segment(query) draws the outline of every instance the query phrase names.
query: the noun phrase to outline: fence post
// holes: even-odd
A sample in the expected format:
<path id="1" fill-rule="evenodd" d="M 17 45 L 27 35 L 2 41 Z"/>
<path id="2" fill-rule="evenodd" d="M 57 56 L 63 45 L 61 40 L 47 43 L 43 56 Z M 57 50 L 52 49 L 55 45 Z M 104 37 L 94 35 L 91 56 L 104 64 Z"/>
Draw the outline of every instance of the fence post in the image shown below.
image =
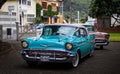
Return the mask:
<path id="1" fill-rule="evenodd" d="M 0 41 L 2 41 L 3 34 L 2 29 L 2 25 L 0 25 Z"/>
<path id="2" fill-rule="evenodd" d="M 16 38 L 17 42 L 19 39 L 18 40 L 19 30 L 19 24 L 18 26 L 19 22 L 16 22 Z"/>

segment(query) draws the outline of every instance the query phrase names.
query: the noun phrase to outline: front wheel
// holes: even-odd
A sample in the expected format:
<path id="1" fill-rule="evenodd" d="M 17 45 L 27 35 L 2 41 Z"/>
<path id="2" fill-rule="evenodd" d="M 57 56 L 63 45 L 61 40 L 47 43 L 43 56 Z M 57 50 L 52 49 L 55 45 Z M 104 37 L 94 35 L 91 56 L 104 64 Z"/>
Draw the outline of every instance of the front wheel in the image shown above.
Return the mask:
<path id="1" fill-rule="evenodd" d="M 77 52 L 75 56 L 72 61 L 72 63 L 71 63 L 73 68 L 74 68 L 78 67 L 80 59 L 80 56 L 78 52 Z"/>

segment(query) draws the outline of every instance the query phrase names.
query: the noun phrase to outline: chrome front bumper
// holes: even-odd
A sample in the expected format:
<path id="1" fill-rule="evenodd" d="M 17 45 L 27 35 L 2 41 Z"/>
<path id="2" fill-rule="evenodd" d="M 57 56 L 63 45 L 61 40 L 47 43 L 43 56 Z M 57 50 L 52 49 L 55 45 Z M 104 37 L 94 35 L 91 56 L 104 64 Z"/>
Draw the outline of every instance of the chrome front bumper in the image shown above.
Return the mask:
<path id="1" fill-rule="evenodd" d="M 106 46 L 110 43 L 108 42 L 106 42 L 102 43 L 103 42 L 99 43 L 95 43 L 95 46 Z"/>
<path id="2" fill-rule="evenodd" d="M 33 61 L 46 62 L 71 62 L 73 60 L 74 56 L 70 51 L 65 51 L 51 50 L 22 50 L 21 53 L 24 59 L 28 61 Z"/>
<path id="3" fill-rule="evenodd" d="M 109 44 L 109 41 L 108 40 L 100 39 L 95 39 L 95 46 L 105 46 Z"/>

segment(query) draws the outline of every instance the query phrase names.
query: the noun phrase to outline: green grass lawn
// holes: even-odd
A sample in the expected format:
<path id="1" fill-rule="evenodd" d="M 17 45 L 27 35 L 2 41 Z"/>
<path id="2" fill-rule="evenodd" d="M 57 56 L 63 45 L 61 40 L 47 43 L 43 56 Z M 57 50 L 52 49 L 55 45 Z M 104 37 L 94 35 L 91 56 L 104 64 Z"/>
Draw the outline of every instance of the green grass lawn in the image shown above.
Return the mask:
<path id="1" fill-rule="evenodd" d="M 113 41 L 120 41 L 120 33 L 109 33 L 110 35 L 110 39 L 108 40 Z"/>

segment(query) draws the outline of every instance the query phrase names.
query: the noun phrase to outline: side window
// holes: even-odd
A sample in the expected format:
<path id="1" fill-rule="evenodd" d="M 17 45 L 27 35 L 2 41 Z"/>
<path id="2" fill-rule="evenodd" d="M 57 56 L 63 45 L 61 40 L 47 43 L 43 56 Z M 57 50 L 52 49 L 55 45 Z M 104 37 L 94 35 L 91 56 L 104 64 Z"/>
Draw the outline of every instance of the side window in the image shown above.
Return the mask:
<path id="1" fill-rule="evenodd" d="M 46 27 L 45 29 L 44 27 L 44 32 L 42 33 L 46 36 L 52 35 L 52 28 L 48 27 Z"/>
<path id="2" fill-rule="evenodd" d="M 80 36 L 84 36 L 83 37 L 87 36 L 87 33 L 85 29 L 83 28 L 81 28 L 80 31 Z"/>
<path id="3" fill-rule="evenodd" d="M 79 37 L 80 35 L 80 34 L 79 30 L 75 32 L 74 35 L 75 36 Z"/>

